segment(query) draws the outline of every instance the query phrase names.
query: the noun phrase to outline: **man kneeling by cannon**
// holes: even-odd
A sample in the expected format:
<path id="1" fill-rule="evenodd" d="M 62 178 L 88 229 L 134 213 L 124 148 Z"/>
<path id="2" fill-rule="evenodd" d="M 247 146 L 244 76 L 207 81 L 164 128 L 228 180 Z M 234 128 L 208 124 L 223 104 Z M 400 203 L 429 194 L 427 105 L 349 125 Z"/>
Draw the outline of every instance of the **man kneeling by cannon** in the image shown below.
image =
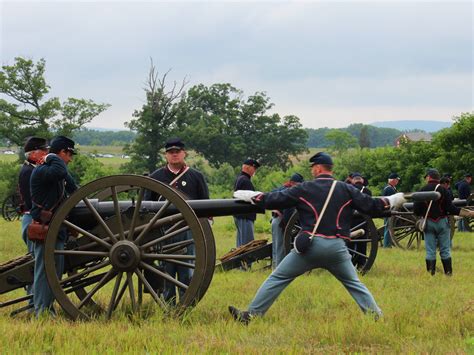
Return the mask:
<path id="1" fill-rule="evenodd" d="M 262 285 L 246 311 L 242 311 L 230 305 L 229 310 L 235 320 L 248 324 L 252 317 L 265 314 L 282 291 L 297 277 L 314 268 L 322 268 L 327 270 L 337 278 L 348 290 L 363 312 L 372 312 L 378 317 L 383 314 L 367 287 L 359 280 L 344 239 L 349 240 L 353 209 L 374 216 L 380 216 L 391 208 L 400 206 L 406 201 L 402 192 L 382 198 L 373 198 L 362 193 L 355 187 L 338 181 L 332 176 L 333 162 L 328 154 L 320 152 L 310 158 L 311 171 L 315 179 L 286 190 L 267 193 L 240 190 L 233 193 L 235 197 L 267 209 L 296 208 L 300 217 L 301 230 L 294 242 L 294 248 L 282 261 Z"/>

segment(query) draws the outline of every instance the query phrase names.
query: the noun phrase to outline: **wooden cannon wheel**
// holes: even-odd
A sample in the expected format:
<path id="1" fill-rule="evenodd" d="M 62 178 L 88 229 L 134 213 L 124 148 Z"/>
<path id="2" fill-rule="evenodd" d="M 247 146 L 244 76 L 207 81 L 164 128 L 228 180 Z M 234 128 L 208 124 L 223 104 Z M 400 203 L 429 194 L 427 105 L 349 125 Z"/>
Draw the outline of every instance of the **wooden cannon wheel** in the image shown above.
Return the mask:
<path id="1" fill-rule="evenodd" d="M 5 199 L 2 204 L 2 217 L 7 221 L 12 221 L 16 220 L 20 218 L 21 214 L 19 210 L 20 206 L 20 197 L 17 193 L 13 193 L 13 194 L 8 195 Z"/>
<path id="2" fill-rule="evenodd" d="M 205 293 L 211 280 L 215 262 L 215 245 L 209 225 L 201 222 L 186 202 L 170 187 L 153 179 L 136 175 L 120 175 L 101 178 L 82 187 L 63 203 L 53 217 L 45 244 L 45 264 L 47 279 L 56 299 L 69 317 L 73 319 L 96 317 L 99 308 L 103 310 L 108 319 L 119 306 L 135 312 L 139 311 L 141 304 L 140 283 L 150 295 L 153 301 L 166 311 L 173 309 L 178 315 L 187 308 L 196 304 Z M 111 197 L 115 214 L 108 218 L 102 218 L 88 198 L 108 189 L 112 192 Z M 161 280 L 169 282 L 178 290 L 175 308 L 165 300 L 162 293 L 152 286 L 146 276 L 145 272 Z M 95 222 L 94 228 L 86 229 L 71 222 L 68 217 L 74 207 L 82 202 L 86 206 L 90 214 L 90 219 Z M 78 233 L 76 247 L 64 250 L 56 249 L 57 237 L 61 229 L 66 227 Z M 128 186 L 137 190 L 137 198 L 134 206 L 126 211 L 121 211 L 117 195 L 122 186 Z M 147 189 L 162 196 L 165 202 L 159 211 L 153 212 L 141 208 L 144 194 Z M 76 272 L 61 281 L 54 259 L 60 255 L 71 260 Z M 189 284 L 183 283 L 174 275 L 168 274 L 163 266 L 164 263 L 177 265 L 193 272 Z M 173 240 L 174 236 L 190 231 L 191 239 Z M 86 294 L 77 295 L 69 290 L 83 288 Z M 179 212 L 170 215 L 166 210 L 173 205 Z M 87 307 L 91 300 L 100 307 Z"/>
<path id="3" fill-rule="evenodd" d="M 354 263 L 357 258 L 359 266 L 358 269 L 363 275 L 370 270 L 374 263 L 376 258 L 379 244 L 379 235 L 376 227 L 371 218 L 367 216 L 363 216 L 363 221 L 351 228 L 351 232 L 361 229 L 365 230 L 365 234 L 360 236 L 351 238 L 351 240 L 348 244 L 348 250 L 352 257 Z M 285 253 L 288 254 L 293 248 L 293 241 L 296 236 L 301 230 L 298 219 L 299 217 L 297 212 L 295 212 L 288 222 L 284 232 L 284 241 Z M 366 253 L 361 253 L 360 251 L 362 243 L 366 243 Z"/>
<path id="4" fill-rule="evenodd" d="M 413 211 L 404 206 L 397 211 L 404 213 L 399 215 L 393 215 L 388 219 L 388 224 L 390 236 L 394 245 L 403 249 L 420 249 L 422 241 L 424 240 L 424 232 L 421 230 L 422 218 L 413 214 Z M 454 218 L 450 216 L 449 218 L 450 230 L 450 238 L 453 239 L 455 230 L 455 222 Z"/>

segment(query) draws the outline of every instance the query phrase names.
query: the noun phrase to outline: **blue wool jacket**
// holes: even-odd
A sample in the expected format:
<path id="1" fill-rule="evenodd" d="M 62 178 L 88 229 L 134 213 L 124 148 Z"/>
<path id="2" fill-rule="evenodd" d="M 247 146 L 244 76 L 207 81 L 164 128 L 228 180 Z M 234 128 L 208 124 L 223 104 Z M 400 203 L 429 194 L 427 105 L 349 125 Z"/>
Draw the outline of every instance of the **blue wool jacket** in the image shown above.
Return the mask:
<path id="1" fill-rule="evenodd" d="M 390 208 L 388 201 L 383 198 L 373 198 L 361 192 L 355 187 L 342 182 L 338 182 L 334 190 L 333 194 L 326 210 L 317 230 L 315 235 L 327 238 L 350 238 L 350 231 L 354 210 L 373 216 L 382 216 L 384 212 Z M 303 233 L 311 234 L 327 197 L 334 178 L 329 175 L 319 175 L 312 181 L 304 182 L 298 185 L 285 190 L 267 193 L 257 196 L 255 200 L 257 204 L 267 209 L 281 209 L 295 207 L 299 213 L 299 218 Z"/>
<path id="2" fill-rule="evenodd" d="M 36 167 L 31 174 L 30 183 L 32 206 L 30 213 L 35 220 L 39 221 L 41 209 L 49 210 L 53 208 L 53 212 L 57 209 L 61 201 L 65 199 L 66 195 L 75 191 L 77 187 L 72 177 L 68 172 L 65 162 L 58 156 L 50 153 L 46 158 L 44 163 Z"/>

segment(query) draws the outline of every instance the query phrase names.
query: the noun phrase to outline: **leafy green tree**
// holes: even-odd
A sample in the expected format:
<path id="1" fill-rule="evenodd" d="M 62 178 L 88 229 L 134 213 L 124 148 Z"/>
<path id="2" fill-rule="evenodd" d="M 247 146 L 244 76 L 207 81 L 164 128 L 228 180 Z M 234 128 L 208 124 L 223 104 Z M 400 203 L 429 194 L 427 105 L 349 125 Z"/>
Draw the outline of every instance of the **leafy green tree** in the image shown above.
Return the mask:
<path id="1" fill-rule="evenodd" d="M 361 129 L 359 139 L 359 146 L 362 148 L 369 148 L 370 146 L 369 128 L 367 125 L 363 125 L 363 126 Z"/>
<path id="2" fill-rule="evenodd" d="M 0 72 L 0 93 L 8 99 L 0 98 L 0 135 L 7 138 L 14 143 L 21 146 L 27 136 L 38 135 L 49 138 L 54 134 L 60 134 L 68 136 L 108 108 L 108 104 L 97 104 L 90 100 L 69 98 L 62 102 L 56 97 L 46 97 L 50 90 L 45 78 L 45 60 L 41 59 L 34 64 L 33 60 L 16 57 L 14 65 L 9 66 L 5 64 Z"/>
<path id="3" fill-rule="evenodd" d="M 449 128 L 443 129 L 436 134 L 433 139 L 432 144 L 438 147 L 438 155 L 432 159 L 433 166 L 437 167 L 441 172 L 453 174 L 456 179 L 460 179 L 464 173 L 469 172 L 474 173 L 474 112 L 469 113 L 463 113 L 459 116 L 454 118 L 454 124 Z"/>
<path id="4" fill-rule="evenodd" d="M 283 117 L 275 113 L 270 115 L 268 111 L 274 106 L 265 93 L 257 92 L 245 99 L 242 91 L 227 83 L 218 83 L 208 87 L 202 84 L 192 87 L 188 92 L 186 98 L 182 104 L 178 121 L 182 138 L 186 139 L 188 145 L 207 159 L 212 166 L 219 167 L 226 162 L 235 167 L 240 165 L 245 158 L 250 156 L 260 158 L 265 165 L 286 168 L 291 165 L 290 156 L 298 154 L 305 151 L 307 136 L 299 121 L 298 117 L 291 115 Z"/>
<path id="5" fill-rule="evenodd" d="M 337 152 L 342 152 L 347 150 L 350 148 L 357 147 L 358 141 L 356 137 L 345 131 L 338 129 L 332 129 L 325 134 L 325 138 L 329 141 L 332 142 L 331 149 Z"/>
<path id="6" fill-rule="evenodd" d="M 134 141 L 124 147 L 124 152 L 131 156 L 131 161 L 123 166 L 123 171 L 139 173 L 150 172 L 154 171 L 164 160 L 160 151 L 163 147 L 166 140 L 176 134 L 177 124 L 177 114 L 180 109 L 179 104 L 184 93 L 184 88 L 187 83 L 185 78 L 179 86 L 175 81 L 170 89 L 167 88 L 166 82 L 169 71 L 160 77 L 152 61 L 144 89 L 146 97 L 146 103 L 142 106 L 141 110 L 136 110 L 133 114 L 134 119 L 126 123 L 127 127 L 137 133 Z"/>

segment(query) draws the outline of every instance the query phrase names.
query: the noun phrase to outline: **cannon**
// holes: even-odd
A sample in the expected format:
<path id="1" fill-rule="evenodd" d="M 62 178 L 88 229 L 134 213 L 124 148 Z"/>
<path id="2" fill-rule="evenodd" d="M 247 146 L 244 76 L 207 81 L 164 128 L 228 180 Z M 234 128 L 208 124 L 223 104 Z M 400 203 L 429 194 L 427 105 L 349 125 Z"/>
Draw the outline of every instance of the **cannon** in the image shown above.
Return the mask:
<path id="1" fill-rule="evenodd" d="M 79 189 L 61 204 L 51 220 L 45 244 L 45 270 L 48 282 L 55 298 L 70 319 L 88 319 L 100 316 L 110 318 L 117 311 L 136 313 L 158 306 L 162 311 L 180 315 L 188 308 L 197 304 L 207 291 L 214 273 L 216 254 L 214 237 L 207 218 L 253 212 L 264 213 L 262 208 L 245 202 L 231 199 L 217 200 L 186 200 L 177 192 L 168 186 L 148 177 L 135 175 L 118 175 L 105 177 L 89 183 Z M 33 260 L 30 254 L 0 265 L 0 295 L 18 289 L 32 282 Z M 166 272 L 165 264 L 173 264 L 184 268 L 192 274 L 189 282 L 185 283 Z M 163 288 L 166 281 L 177 289 L 175 302 L 164 299 Z M 66 227 L 70 235 L 64 249 L 55 249 L 59 232 Z M 0 307 L 15 305 L 29 300 L 31 296 L 24 296 L 0 303 Z M 152 191 L 162 197 L 160 201 L 144 201 L 145 191 Z M 63 257 L 65 266 L 62 274 L 55 264 L 55 257 Z M 190 239 L 176 239 L 185 232 L 190 232 Z M 15 312 L 28 309 L 28 304 Z"/>
<path id="2" fill-rule="evenodd" d="M 389 218 L 388 223 L 389 232 L 394 246 L 404 249 L 420 249 L 422 241 L 424 240 L 424 233 L 421 229 L 421 224 L 422 218 L 413 214 L 413 203 L 406 203 L 399 209 L 398 213 L 394 214 Z M 452 203 L 458 207 L 464 207 L 470 209 L 474 209 L 474 194 L 471 194 L 467 200 L 455 199 Z M 449 216 L 449 220 L 451 229 L 451 240 L 454 236 L 456 225 L 454 216 Z M 466 218 L 466 226 L 470 232 L 474 227 L 474 220 L 471 218 Z"/>
<path id="3" fill-rule="evenodd" d="M 17 220 L 20 218 L 21 214 L 21 206 L 20 208 L 21 199 L 20 195 L 16 192 L 10 194 L 3 200 L 2 205 L 2 217 L 7 221 L 12 221 Z"/>

